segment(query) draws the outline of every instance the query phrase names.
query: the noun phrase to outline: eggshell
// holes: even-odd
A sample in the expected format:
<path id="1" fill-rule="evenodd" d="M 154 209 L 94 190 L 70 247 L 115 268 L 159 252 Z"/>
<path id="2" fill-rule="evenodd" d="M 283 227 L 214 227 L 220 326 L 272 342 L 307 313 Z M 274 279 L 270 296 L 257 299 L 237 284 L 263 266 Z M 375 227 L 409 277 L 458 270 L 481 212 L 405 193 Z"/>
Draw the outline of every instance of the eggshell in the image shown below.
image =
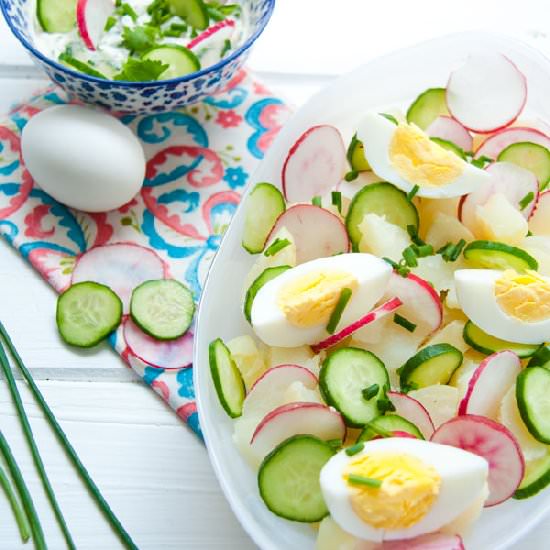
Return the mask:
<path id="1" fill-rule="evenodd" d="M 131 130 L 114 117 L 89 108 L 73 105 L 59 105 L 45 110 L 31 118 L 24 129 L 21 143 L 23 160 L 36 183 L 56 200 L 70 207 L 89 212 L 101 212 L 115 209 L 130 201 L 141 188 L 145 173 L 145 157 L 139 141 Z"/>

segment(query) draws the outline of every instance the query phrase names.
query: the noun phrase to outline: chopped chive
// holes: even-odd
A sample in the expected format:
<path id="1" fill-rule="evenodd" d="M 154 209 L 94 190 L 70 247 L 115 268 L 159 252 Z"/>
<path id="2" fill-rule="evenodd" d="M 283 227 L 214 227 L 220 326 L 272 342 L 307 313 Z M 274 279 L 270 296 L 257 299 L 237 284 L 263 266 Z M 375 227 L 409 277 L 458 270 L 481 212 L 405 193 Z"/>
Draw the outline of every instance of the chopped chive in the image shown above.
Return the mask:
<path id="1" fill-rule="evenodd" d="M 476 167 L 482 169 L 486 166 L 484 165 L 494 162 L 494 160 L 486 156 L 482 156 L 478 158 L 476 158 L 471 160 L 471 164 Z"/>
<path id="2" fill-rule="evenodd" d="M 466 243 L 467 242 L 463 239 L 459 239 L 461 240 L 455 245 L 452 252 L 450 255 L 450 261 L 453 262 L 457 260 L 463 249 Z"/>
<path id="3" fill-rule="evenodd" d="M 385 113 L 379 113 L 380 115 L 381 116 L 385 118 L 391 122 L 396 125 L 398 125 L 398 120 L 393 115 Z"/>
<path id="4" fill-rule="evenodd" d="M 133 22 L 137 22 L 138 16 L 134 9 L 129 4 L 124 2 L 125 3 L 121 3 L 118 9 L 121 16 L 123 16 L 127 15 L 131 18 Z"/>
<path id="5" fill-rule="evenodd" d="M 337 208 L 339 213 L 341 213 L 342 209 L 342 196 L 341 192 L 337 191 L 333 191 L 331 194 L 331 203 Z"/>
<path id="6" fill-rule="evenodd" d="M 352 474 L 348 474 L 348 483 L 356 485 L 363 485 L 368 486 L 372 488 L 380 488 L 382 484 L 381 480 L 370 478 L 358 475 Z"/>
<path id="7" fill-rule="evenodd" d="M 274 255 L 291 244 L 290 240 L 285 239 L 276 238 L 273 242 L 264 252 L 264 256 L 268 257 Z"/>
<path id="8" fill-rule="evenodd" d="M 362 391 L 362 395 L 365 400 L 368 401 L 375 397 L 378 394 L 379 390 L 379 385 L 375 383 L 368 387 L 363 389 Z"/>
<path id="9" fill-rule="evenodd" d="M 396 410 L 394 405 L 393 404 L 387 397 L 386 397 L 379 399 L 377 402 L 377 407 L 379 411 L 381 414 L 385 414 L 387 412 L 393 412 Z M 390 436 L 392 435 L 388 432 L 385 433 L 390 435 L 386 435 L 386 437 Z M 375 431 L 377 431 L 376 430 L 369 425 L 369 427 Z M 385 434 L 380 434 L 383 435 Z"/>
<path id="10" fill-rule="evenodd" d="M 124 546 L 130 550 L 138 550 L 138 548 L 113 512 L 78 456 L 48 405 L 29 371 L 24 364 L 3 324 L 0 321 L 0 337 L 8 349 L 11 356 L 15 362 L 35 399 L 38 403 L 47 421 L 64 449 L 66 454 L 73 464 L 90 493 L 92 497 L 119 538 Z M 22 496 L 22 501 L 30 521 L 35 545 L 37 545 L 37 538 L 33 528 L 33 518 L 36 517 L 36 513 L 29 512 Z M 9 377 L 14 377 L 9 368 Z M 0 446 L 2 442 L 2 435 L 0 431 Z M 16 479 L 12 471 L 12 476 L 15 482 Z M 44 543 L 40 548 L 46 548 Z"/>
<path id="11" fill-rule="evenodd" d="M 345 181 L 350 182 L 358 178 L 359 172 L 356 170 L 352 170 L 348 172 L 347 172 L 344 177 Z"/>
<path id="12" fill-rule="evenodd" d="M 407 225 L 407 232 L 409 235 L 414 244 L 421 246 L 427 244 L 419 237 L 418 233 L 418 230 L 416 226 L 411 224 L 412 225 Z"/>
<path id="13" fill-rule="evenodd" d="M 395 269 L 397 269 L 399 268 L 399 264 L 391 259 L 387 257 L 385 257 L 381 258 Z"/>
<path id="14" fill-rule="evenodd" d="M 33 431 L 27 415 L 18 389 L 15 382 L 10 364 L 3 347 L 0 343 L 0 364 L 13 402 L 16 409 L 23 432 L 31 453 L 35 467 L 38 473 L 50 504 L 52 508 L 58 524 L 62 532 L 67 545 L 71 550 L 76 550 L 76 546 L 69 531 L 64 517 L 45 469 L 43 461 L 34 437 Z"/>
<path id="15" fill-rule="evenodd" d="M 320 196 L 314 196 L 311 201 L 312 205 L 320 207 L 322 206 L 322 200 Z"/>
<path id="16" fill-rule="evenodd" d="M 401 326 L 411 333 L 416 329 L 417 325 L 411 322 L 404 317 L 396 313 L 397 314 L 394 314 L 393 322 L 398 325 Z"/>
<path id="17" fill-rule="evenodd" d="M 328 323 L 326 329 L 329 334 L 333 334 L 341 318 L 343 312 L 352 294 L 352 290 L 349 288 L 343 288 L 340 294 L 337 304 L 332 312 Z"/>
<path id="18" fill-rule="evenodd" d="M 225 39 L 223 45 L 220 55 L 221 59 L 222 58 L 231 50 L 232 45 L 230 40 L 229 39 Z"/>
<path id="19" fill-rule="evenodd" d="M 519 202 L 520 210 L 524 210 L 530 203 L 533 199 L 534 197 L 534 193 L 532 192 L 528 192 Z"/>
<path id="20" fill-rule="evenodd" d="M 163 30 L 162 35 L 165 37 L 170 37 L 179 38 L 183 33 L 182 31 L 176 30 L 168 29 L 164 31 Z"/>
<path id="21" fill-rule="evenodd" d="M 177 30 L 179 30 L 183 32 L 186 32 L 188 27 L 186 24 L 182 23 L 173 23 L 170 25 L 170 29 Z"/>
<path id="22" fill-rule="evenodd" d="M 4 469 L 0 465 L 0 483 L 12 510 L 15 519 L 19 529 L 21 539 L 23 543 L 26 543 L 29 539 L 31 535 L 30 531 L 30 527 L 27 516 L 20 504 Z"/>
<path id="23" fill-rule="evenodd" d="M 117 22 L 117 19 L 113 16 L 109 16 L 107 19 L 104 29 L 105 32 L 107 32 L 115 26 Z"/>
<path id="24" fill-rule="evenodd" d="M 353 456 L 357 454 L 363 450 L 364 448 L 364 444 L 363 442 L 359 442 L 347 448 L 346 447 L 345 454 L 348 456 Z"/>
<path id="25" fill-rule="evenodd" d="M 533 234 L 529 229 L 527 235 L 528 236 L 533 236 Z"/>
<path id="26" fill-rule="evenodd" d="M 418 192 L 419 191 L 419 187 L 418 185 L 414 185 L 414 187 L 408 192 L 406 196 L 408 201 L 411 202 Z"/>
<path id="27" fill-rule="evenodd" d="M 406 264 L 409 267 L 414 267 L 418 266 L 418 263 L 416 254 L 414 250 L 411 246 L 409 246 L 403 250 L 402 254 Z"/>
<path id="28" fill-rule="evenodd" d="M 425 245 L 418 245 L 416 249 L 416 252 L 417 256 L 421 258 L 426 257 L 433 255 L 434 251 L 433 246 L 428 244 L 423 244 Z"/>

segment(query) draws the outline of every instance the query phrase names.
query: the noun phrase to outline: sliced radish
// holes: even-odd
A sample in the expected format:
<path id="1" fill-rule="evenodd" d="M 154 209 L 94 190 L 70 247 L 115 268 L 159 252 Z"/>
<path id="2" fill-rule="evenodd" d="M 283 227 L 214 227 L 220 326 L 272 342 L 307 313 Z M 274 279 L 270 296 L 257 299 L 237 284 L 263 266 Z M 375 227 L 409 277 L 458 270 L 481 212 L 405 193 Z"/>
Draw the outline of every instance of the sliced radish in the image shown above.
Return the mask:
<path id="1" fill-rule="evenodd" d="M 339 412 L 320 403 L 304 402 L 296 402 L 283 405 L 271 411 L 263 418 L 256 428 L 251 440 L 252 451 L 263 457 L 265 456 L 280 443 L 291 436 L 298 434 L 307 434 L 314 435 L 324 440 L 344 440 L 346 433 L 345 424 Z"/>
<path id="2" fill-rule="evenodd" d="M 468 129 L 480 133 L 489 133 L 512 124 L 522 111 L 527 99 L 527 85 L 526 78 L 508 58 L 500 54 L 479 54 L 470 56 L 465 63 L 451 74 L 447 86 L 446 100 L 448 108 L 452 116 Z"/>
<path id="3" fill-rule="evenodd" d="M 165 278 L 167 271 L 167 267 L 159 256 L 152 249 L 129 243 L 122 243 L 93 247 L 78 258 L 72 274 L 72 284 L 87 281 L 94 281 L 110 287 L 122 300 L 124 313 L 128 313 L 131 294 L 134 288 L 145 281 Z"/>
<path id="4" fill-rule="evenodd" d="M 503 150 L 510 145 L 521 142 L 529 142 L 541 145 L 550 149 L 550 138 L 540 130 L 533 128 L 518 126 L 504 129 L 488 137 L 477 149 L 475 155 L 476 158 L 484 156 L 495 160 Z"/>
<path id="5" fill-rule="evenodd" d="M 431 441 L 460 448 L 485 458 L 489 464 L 489 475 L 488 479 L 489 493 L 485 506 L 492 506 L 500 503 L 511 497 L 521 482 L 524 474 L 525 464 L 521 450 L 515 438 L 510 431 L 501 424 L 482 416 L 472 415 L 464 415 L 456 417 L 441 425 L 433 434 Z"/>
<path id="6" fill-rule="evenodd" d="M 484 359 L 474 372 L 464 396 L 459 405 L 458 415 L 471 414 L 484 416 L 492 419 L 496 419 L 502 400 L 509 388 L 513 386 L 517 377 L 521 370 L 521 363 L 519 357 L 511 351 L 502 351 L 491 355 Z"/>
<path id="7" fill-rule="evenodd" d="M 135 356 L 154 368 L 173 369 L 178 369 L 191 366 L 193 354 L 193 334 L 189 331 L 178 339 L 169 341 L 160 341 L 144 333 L 129 317 L 124 323 L 123 332 L 126 343 L 131 353 Z"/>
<path id="8" fill-rule="evenodd" d="M 495 162 L 485 169 L 493 176 L 487 183 L 477 190 L 463 197 L 459 205 L 459 218 L 462 223 L 474 232 L 477 225 L 476 207 L 485 205 L 493 194 L 498 193 L 505 195 L 509 202 L 515 207 L 528 219 L 537 204 L 539 189 L 537 180 L 532 172 L 509 162 Z M 533 198 L 524 209 L 520 209 L 520 201 L 530 193 L 534 194 Z"/>
<path id="9" fill-rule="evenodd" d="M 309 202 L 314 196 L 322 196 L 334 189 L 341 179 L 345 171 L 346 161 L 346 152 L 344 143 L 341 135 L 337 128 L 329 125 L 319 125 L 310 128 L 302 134 L 289 151 L 282 170 L 282 181 L 285 197 L 290 202 Z"/>
<path id="10" fill-rule="evenodd" d="M 373 550 L 465 550 L 462 539 L 459 535 L 449 535 L 441 533 L 432 533 L 419 536 L 412 539 L 390 541 L 386 541 L 379 545 L 375 546 Z"/>
<path id="11" fill-rule="evenodd" d="M 224 19 L 209 27 L 202 32 L 188 43 L 187 46 L 189 49 L 210 48 L 213 46 L 223 46 L 224 41 L 231 38 L 235 28 L 235 21 L 231 19 Z"/>
<path id="12" fill-rule="evenodd" d="M 115 9 L 115 3 L 111 0 L 78 0 L 76 8 L 76 15 L 78 31 L 86 47 L 91 50 L 95 50 L 100 38 L 104 31 L 107 20 L 113 13 Z"/>
<path id="13" fill-rule="evenodd" d="M 315 345 L 311 346 L 314 353 L 317 354 L 322 350 L 332 347 L 364 326 L 373 323 L 399 308 L 402 304 L 400 299 L 394 297 L 377 307 L 355 322 Z"/>
<path id="14" fill-rule="evenodd" d="M 467 152 L 472 151 L 473 143 L 473 139 L 467 129 L 456 120 L 448 116 L 438 116 L 425 131 L 431 137 L 435 137 L 449 141 L 453 143 Z"/>
<path id="15" fill-rule="evenodd" d="M 297 265 L 317 258 L 326 257 L 341 253 L 348 252 L 350 248 L 350 243 L 346 228 L 339 217 L 325 209 L 311 204 L 299 204 L 289 208 L 278 217 L 266 241 L 268 242 L 284 227 L 290 232 L 294 239 L 296 247 L 296 256 Z"/>
<path id="16" fill-rule="evenodd" d="M 535 235 L 550 235 L 550 189 L 540 194 L 534 210 L 529 219 L 529 230 Z"/>
<path id="17" fill-rule="evenodd" d="M 410 433 L 401 431 L 393 431 L 389 433 L 391 433 L 391 437 L 397 437 L 413 439 L 419 439 L 418 437 Z M 387 436 L 377 435 L 370 440 L 382 439 L 386 437 Z"/>
<path id="18" fill-rule="evenodd" d="M 435 429 L 434 425 L 426 408 L 417 400 L 404 394 L 392 391 L 387 392 L 387 396 L 395 407 L 395 413 L 416 425 L 426 439 L 429 439 L 432 435 Z"/>

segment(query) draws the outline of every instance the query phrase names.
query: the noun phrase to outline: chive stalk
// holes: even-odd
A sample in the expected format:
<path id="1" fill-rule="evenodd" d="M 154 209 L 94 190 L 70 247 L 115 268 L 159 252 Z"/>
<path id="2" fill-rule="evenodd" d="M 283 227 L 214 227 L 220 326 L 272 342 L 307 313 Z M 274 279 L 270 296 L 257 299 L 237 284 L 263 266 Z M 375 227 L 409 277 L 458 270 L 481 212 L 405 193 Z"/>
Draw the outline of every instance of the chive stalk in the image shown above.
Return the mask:
<path id="1" fill-rule="evenodd" d="M 329 334 L 333 334 L 337 326 L 341 319 L 342 314 L 350 299 L 353 291 L 349 288 L 343 288 L 340 294 L 340 296 L 333 311 L 332 312 L 327 325 L 326 330 Z"/>
<path id="2" fill-rule="evenodd" d="M 380 488 L 382 484 L 382 480 L 370 478 L 363 476 L 352 474 L 348 475 L 348 483 L 355 485 L 362 485 L 367 486 L 373 488 Z"/>
<path id="3" fill-rule="evenodd" d="M 29 522 L 26 514 L 20 504 L 4 469 L 0 465 L 0 484 L 7 498 L 18 526 L 22 542 L 27 543 L 31 535 Z"/>

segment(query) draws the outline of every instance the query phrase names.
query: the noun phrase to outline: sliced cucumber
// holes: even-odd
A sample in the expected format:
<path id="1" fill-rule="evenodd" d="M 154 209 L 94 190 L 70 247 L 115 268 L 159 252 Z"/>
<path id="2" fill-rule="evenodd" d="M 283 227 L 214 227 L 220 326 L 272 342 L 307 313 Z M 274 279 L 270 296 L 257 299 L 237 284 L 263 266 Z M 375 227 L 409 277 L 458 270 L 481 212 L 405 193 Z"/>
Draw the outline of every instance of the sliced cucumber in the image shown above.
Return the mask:
<path id="1" fill-rule="evenodd" d="M 361 433 L 357 441 L 368 441 L 378 436 L 378 429 L 390 432 L 406 432 L 420 439 L 424 439 L 423 435 L 415 424 L 396 414 L 386 414 L 388 415 L 375 417 L 364 429 Z"/>
<path id="2" fill-rule="evenodd" d="M 168 5 L 172 13 L 186 20 L 188 24 L 197 29 L 202 30 L 207 29 L 209 22 L 209 16 L 207 8 L 203 0 L 167 0 Z"/>
<path id="3" fill-rule="evenodd" d="M 222 406 L 228 415 L 233 418 L 239 417 L 242 413 L 242 407 L 245 396 L 245 386 L 241 374 L 232 358 L 229 350 L 222 340 L 219 338 L 210 343 L 209 348 L 209 363 L 211 374 L 218 397 Z"/>
<path id="4" fill-rule="evenodd" d="M 37 0 L 36 9 L 37 18 L 43 30 L 49 33 L 66 33 L 71 31 L 76 25 L 76 10 L 77 0 Z"/>
<path id="5" fill-rule="evenodd" d="M 369 164 L 365 157 L 363 144 L 357 137 L 355 133 L 352 138 L 349 146 L 347 152 L 347 159 L 349 163 L 352 170 L 359 172 L 367 171 L 371 169 Z"/>
<path id="6" fill-rule="evenodd" d="M 251 314 L 253 301 L 257 293 L 266 283 L 275 278 L 291 267 L 287 265 L 282 266 L 278 266 L 265 269 L 253 282 L 246 293 L 244 304 L 244 315 L 248 322 L 251 322 Z"/>
<path id="7" fill-rule="evenodd" d="M 411 105 L 407 111 L 406 118 L 408 123 L 414 123 L 424 131 L 438 116 L 449 114 L 446 101 L 446 88 L 431 88 L 420 94 Z"/>
<path id="8" fill-rule="evenodd" d="M 166 80 L 186 75 L 200 70 L 200 61 L 192 51 L 185 47 L 177 45 L 165 45 L 156 47 L 145 53 L 142 57 L 144 59 L 159 61 L 170 66 L 159 76 L 158 80 Z"/>
<path id="9" fill-rule="evenodd" d="M 540 188 L 544 189 L 550 180 L 550 151 L 543 146 L 535 143 L 527 142 L 519 142 L 510 145 L 500 152 L 497 158 L 498 161 L 505 161 L 510 162 L 531 171 L 537 178 Z"/>
<path id="10" fill-rule="evenodd" d="M 327 443 L 311 435 L 295 435 L 284 441 L 265 457 L 258 472 L 258 484 L 260 495 L 269 510 L 281 517 L 294 521 L 311 523 L 321 521 L 328 513 L 328 509 L 324 500 L 320 484 L 320 473 L 322 468 L 335 453 L 333 447 Z"/>
<path id="11" fill-rule="evenodd" d="M 133 290 L 130 306 L 130 313 L 135 323 L 146 333 L 159 340 L 171 340 L 182 336 L 188 329 L 191 324 L 195 310 L 195 306 L 192 293 L 186 286 L 175 280 L 151 280 L 143 283 Z"/>
<path id="12" fill-rule="evenodd" d="M 550 453 L 538 459 L 527 463 L 524 476 L 520 485 L 512 497 L 519 500 L 526 499 L 535 495 L 550 484 Z"/>
<path id="13" fill-rule="evenodd" d="M 532 436 L 539 441 L 546 444 L 550 444 L 550 370 L 542 367 L 532 367 L 523 370 L 518 376 L 516 386 L 516 396 L 518 407 L 521 417 Z"/>
<path id="14" fill-rule="evenodd" d="M 359 348 L 345 347 L 337 350 L 328 356 L 324 361 L 320 372 L 319 383 L 321 392 L 327 403 L 340 411 L 348 425 L 355 427 L 361 427 L 379 415 L 377 400 L 384 397 L 386 388 L 389 388 L 389 376 L 383 363 L 371 352 Z M 378 384 L 379 388 L 378 393 L 367 401 L 363 395 L 363 391 L 374 384 Z"/>
<path id="15" fill-rule="evenodd" d="M 269 183 L 258 183 L 247 197 L 245 208 L 245 218 L 242 245 L 248 252 L 253 254 L 262 252 L 267 238 L 277 219 L 286 209 L 285 201 L 281 192 L 273 185 Z"/>
<path id="16" fill-rule="evenodd" d="M 364 186 L 352 199 L 346 218 L 346 225 L 354 251 L 358 251 L 362 235 L 359 226 L 362 222 L 365 214 L 372 213 L 385 217 L 388 222 L 399 226 L 406 230 L 410 224 L 417 230 L 419 223 L 419 218 L 417 210 L 413 203 L 408 199 L 406 194 L 388 182 L 381 182 Z"/>
<path id="17" fill-rule="evenodd" d="M 533 367 L 538 366 L 546 368 L 550 370 L 550 345 L 545 345 L 539 347 L 532 356 L 526 367 Z"/>
<path id="18" fill-rule="evenodd" d="M 96 345 L 115 329 L 120 323 L 122 315 L 122 303 L 119 297 L 107 286 L 93 282 L 82 282 L 73 285 L 59 296 L 57 301 L 56 318 L 58 330 L 64 341 L 70 345 L 88 348 Z"/>
<path id="19" fill-rule="evenodd" d="M 455 370 L 461 366 L 463 359 L 463 355 L 458 349 L 451 345 L 446 343 L 442 343 L 429 346 L 422 349 L 405 363 L 398 371 L 400 378 L 400 387 L 403 392 L 439 384 L 447 384 L 450 380 Z"/>
<path id="20" fill-rule="evenodd" d="M 514 352 L 521 358 L 531 357 L 539 349 L 540 345 L 521 344 L 508 342 L 487 334 L 480 328 L 469 320 L 464 327 L 463 336 L 464 341 L 474 349 L 482 354 L 489 355 L 500 351 L 509 350 Z M 548 359 L 550 362 L 550 353 Z"/>
<path id="21" fill-rule="evenodd" d="M 465 248 L 463 252 L 465 258 L 477 267 L 491 269 L 513 269 L 519 272 L 527 270 L 538 270 L 538 261 L 525 251 L 521 249 L 504 243 L 481 240 L 470 242 Z"/>
<path id="22" fill-rule="evenodd" d="M 462 149 L 451 141 L 436 137 L 431 137 L 430 139 L 441 147 L 454 153 L 458 156 L 464 160 L 468 159 L 467 158 L 466 154 L 463 149 Z"/>

